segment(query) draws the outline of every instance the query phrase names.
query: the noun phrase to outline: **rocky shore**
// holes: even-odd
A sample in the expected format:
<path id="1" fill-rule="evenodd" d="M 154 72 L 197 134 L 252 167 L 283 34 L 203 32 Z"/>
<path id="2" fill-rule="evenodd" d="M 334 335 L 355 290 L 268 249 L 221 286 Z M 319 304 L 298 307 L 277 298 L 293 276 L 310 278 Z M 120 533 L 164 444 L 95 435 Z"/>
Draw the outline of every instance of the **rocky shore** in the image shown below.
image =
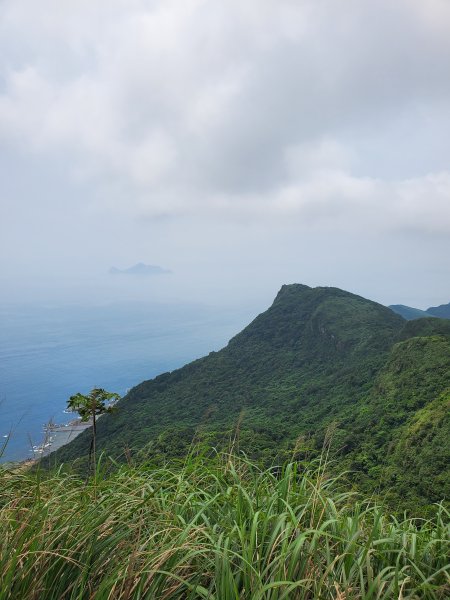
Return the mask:
<path id="1" fill-rule="evenodd" d="M 45 426 L 44 431 L 44 441 L 39 445 L 33 446 L 32 451 L 36 459 L 40 458 L 48 455 L 62 446 L 68 443 L 92 425 L 91 421 L 82 421 L 79 419 L 75 419 L 66 424 L 58 424 L 50 423 Z"/>

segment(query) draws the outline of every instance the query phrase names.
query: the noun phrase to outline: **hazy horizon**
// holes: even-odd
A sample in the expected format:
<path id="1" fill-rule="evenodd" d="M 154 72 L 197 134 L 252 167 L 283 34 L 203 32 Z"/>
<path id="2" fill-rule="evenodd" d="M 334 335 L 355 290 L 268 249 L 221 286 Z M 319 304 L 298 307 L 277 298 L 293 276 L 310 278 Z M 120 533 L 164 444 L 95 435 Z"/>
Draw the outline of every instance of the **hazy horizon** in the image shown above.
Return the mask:
<path id="1" fill-rule="evenodd" d="M 396 296 L 391 292 L 377 294 L 375 290 L 370 294 L 359 288 L 339 285 L 335 279 L 333 283 L 317 281 L 313 283 L 306 281 L 279 281 L 273 285 L 269 282 L 249 290 L 248 283 L 243 280 L 241 289 L 236 285 L 233 296 L 231 291 L 220 297 L 219 291 L 212 286 L 194 294 L 189 286 L 184 296 L 182 288 L 173 283 L 169 285 L 159 285 L 152 281 L 131 281 L 112 282 L 103 275 L 97 279 L 93 279 L 87 282 L 68 282 L 56 291 L 47 285 L 33 289 L 31 295 L 24 285 L 23 292 L 20 285 L 16 286 L 13 295 L 4 294 L 0 300 L 0 307 L 61 308 L 68 307 L 91 308 L 121 305 L 128 306 L 138 305 L 156 306 L 185 306 L 202 307 L 214 311 L 240 310 L 247 311 L 263 311 L 271 304 L 282 285 L 298 283 L 313 287 L 337 287 L 387 306 L 401 304 L 421 309 L 425 309 L 450 302 L 450 298 L 436 294 L 412 294 L 400 294 Z"/>

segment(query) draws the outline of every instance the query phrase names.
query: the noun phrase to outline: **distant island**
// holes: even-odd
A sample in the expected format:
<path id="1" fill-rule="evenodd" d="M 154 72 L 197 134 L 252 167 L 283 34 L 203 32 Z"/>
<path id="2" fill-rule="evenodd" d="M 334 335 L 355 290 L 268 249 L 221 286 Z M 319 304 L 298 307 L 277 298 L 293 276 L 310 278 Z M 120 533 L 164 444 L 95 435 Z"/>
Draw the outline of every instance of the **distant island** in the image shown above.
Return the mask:
<path id="1" fill-rule="evenodd" d="M 147 276 L 152 276 L 171 273 L 171 271 L 167 269 L 161 267 L 157 265 L 148 265 L 140 262 L 128 268 L 122 269 L 113 266 L 109 270 L 109 274 L 114 275 L 124 275 Z"/>

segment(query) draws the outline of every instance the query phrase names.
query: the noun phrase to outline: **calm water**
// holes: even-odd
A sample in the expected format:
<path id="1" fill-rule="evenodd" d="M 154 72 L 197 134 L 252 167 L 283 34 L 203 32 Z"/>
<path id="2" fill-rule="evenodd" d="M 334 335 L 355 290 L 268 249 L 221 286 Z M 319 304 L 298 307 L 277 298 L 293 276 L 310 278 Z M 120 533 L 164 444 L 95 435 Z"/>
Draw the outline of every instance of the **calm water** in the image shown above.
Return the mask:
<path id="1" fill-rule="evenodd" d="M 248 315 L 217 313 L 207 309 L 193 306 L 169 306 L 134 304 L 125 304 L 99 308 L 60 308 L 0 307 L 0 437 L 0 444 L 10 432 L 11 436 L 0 461 L 19 460 L 32 456 L 31 447 L 43 441 L 43 425 L 51 419 L 58 423 L 66 423 L 72 418 L 64 411 L 68 397 L 78 391 L 85 393 L 95 386 L 124 394 L 127 389 L 162 372 L 171 370 L 221 347 L 248 322 Z"/>

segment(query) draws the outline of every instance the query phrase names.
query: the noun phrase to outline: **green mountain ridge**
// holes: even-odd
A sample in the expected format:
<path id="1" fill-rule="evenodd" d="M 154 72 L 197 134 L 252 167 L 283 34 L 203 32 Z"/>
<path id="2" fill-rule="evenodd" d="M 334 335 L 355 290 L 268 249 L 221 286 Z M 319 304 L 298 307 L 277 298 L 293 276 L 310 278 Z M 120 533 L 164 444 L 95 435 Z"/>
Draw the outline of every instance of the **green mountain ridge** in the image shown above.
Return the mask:
<path id="1" fill-rule="evenodd" d="M 396 305 L 390 305 L 389 308 L 407 320 L 419 319 L 425 317 L 435 317 L 443 319 L 450 319 L 450 303 L 442 305 L 435 307 L 431 307 L 425 310 L 415 308 L 400 304 Z"/>
<path id="2" fill-rule="evenodd" d="M 336 468 L 353 470 L 351 478 L 355 486 L 371 493 L 378 493 L 394 504 L 403 506 L 428 505 L 449 495 L 449 423 L 445 416 L 450 387 L 450 323 L 434 318 L 407 322 L 387 307 L 339 289 L 292 284 L 283 286 L 269 309 L 260 315 L 222 349 L 176 370 L 137 385 L 118 404 L 117 414 L 104 416 L 98 423 L 97 449 L 120 460 L 130 456 L 139 460 L 149 457 L 156 462 L 185 454 L 194 439 L 213 447 L 226 447 L 232 441 L 248 455 L 269 464 L 294 456 L 300 461 L 319 455 L 325 438 L 331 435 Z M 90 439 L 87 431 L 50 456 L 46 463 L 69 461 L 87 456 Z"/>
<path id="3" fill-rule="evenodd" d="M 432 316 L 443 318 L 450 319 L 450 303 L 446 304 L 445 304 L 435 307 L 431 307 L 427 309 L 427 313 L 428 313 Z"/>

